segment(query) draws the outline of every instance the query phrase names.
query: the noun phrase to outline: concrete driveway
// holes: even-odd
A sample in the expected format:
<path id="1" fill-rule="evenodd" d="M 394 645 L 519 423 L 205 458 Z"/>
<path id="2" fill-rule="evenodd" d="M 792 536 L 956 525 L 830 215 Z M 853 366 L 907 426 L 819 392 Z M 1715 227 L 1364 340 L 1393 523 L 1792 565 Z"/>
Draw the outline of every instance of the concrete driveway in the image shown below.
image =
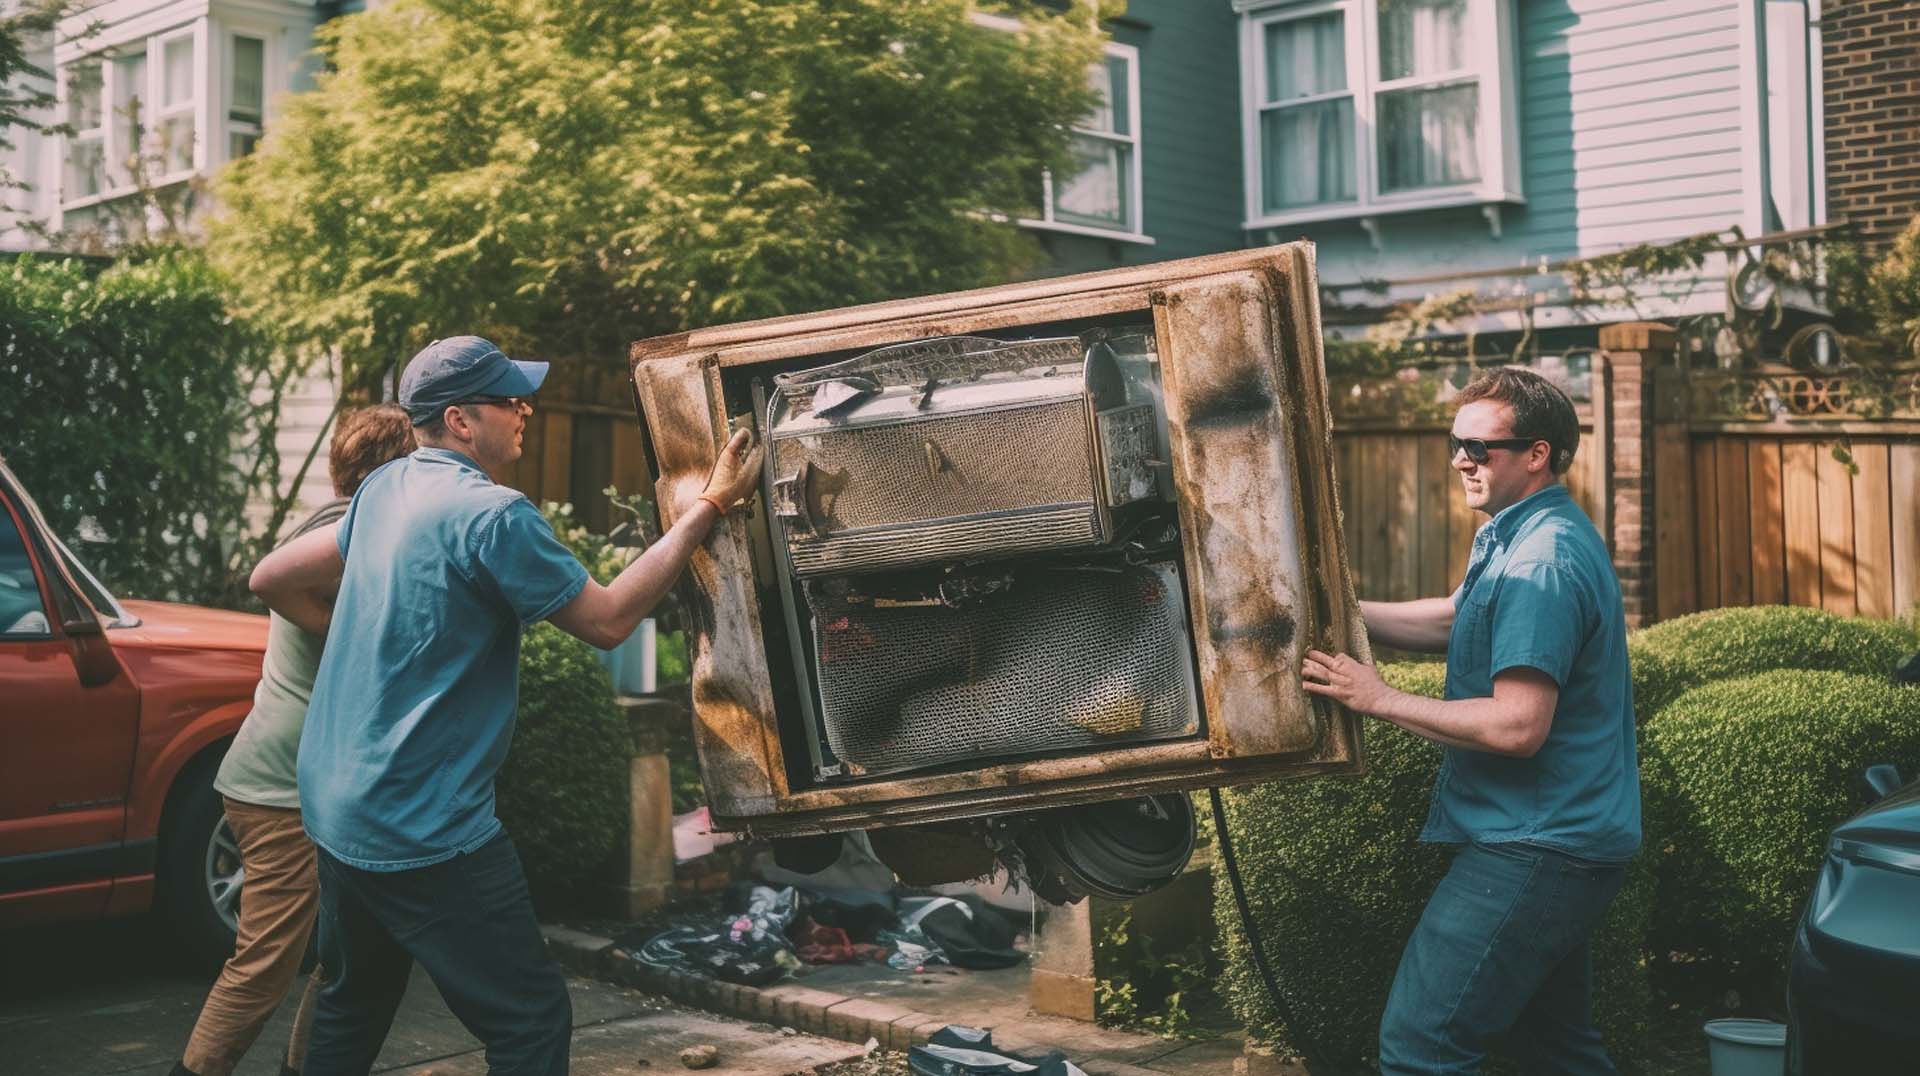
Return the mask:
<path id="1" fill-rule="evenodd" d="M 142 918 L 105 923 L 0 931 L 0 1067 L 9 1076 L 165 1076 L 180 1055 L 211 979 L 181 968 L 156 921 Z M 785 1076 L 861 1055 L 859 1047 L 685 1009 L 667 1001 L 607 983 L 570 977 L 575 1025 L 572 1072 L 579 1076 L 685 1071 L 677 1060 L 681 1048 L 706 1042 L 720 1049 L 719 1071 L 756 1076 Z M 449 1014 L 431 982 L 417 973 L 374 1071 L 451 1076 L 479 1076 L 487 1070 L 478 1042 Z M 238 1070 L 239 1076 L 276 1076 L 291 1016 L 291 1000 L 274 1018 Z"/>

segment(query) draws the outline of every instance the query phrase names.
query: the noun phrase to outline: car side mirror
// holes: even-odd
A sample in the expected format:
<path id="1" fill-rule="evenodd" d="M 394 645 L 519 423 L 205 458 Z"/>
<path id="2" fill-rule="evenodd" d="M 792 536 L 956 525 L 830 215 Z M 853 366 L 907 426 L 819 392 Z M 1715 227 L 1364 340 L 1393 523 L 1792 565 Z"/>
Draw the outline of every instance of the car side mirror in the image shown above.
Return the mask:
<path id="1" fill-rule="evenodd" d="M 1865 772 L 1865 779 L 1877 799 L 1886 797 L 1899 788 L 1903 783 L 1897 767 L 1892 764 L 1883 763 L 1869 766 Z"/>
<path id="2" fill-rule="evenodd" d="M 88 613 L 78 613 L 62 621 L 62 627 L 72 645 L 76 670 L 82 688 L 98 687 L 113 681 L 120 674 L 120 664 L 98 618 Z"/>

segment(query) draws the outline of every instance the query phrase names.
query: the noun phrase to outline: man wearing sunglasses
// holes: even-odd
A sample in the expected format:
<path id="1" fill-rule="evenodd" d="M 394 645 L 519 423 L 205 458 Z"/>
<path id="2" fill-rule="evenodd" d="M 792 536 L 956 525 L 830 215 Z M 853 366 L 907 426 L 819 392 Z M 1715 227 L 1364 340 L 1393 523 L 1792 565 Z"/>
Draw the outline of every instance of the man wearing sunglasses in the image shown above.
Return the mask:
<path id="1" fill-rule="evenodd" d="M 1640 804 L 1623 606 L 1606 544 L 1561 483 L 1578 443 L 1577 417 L 1565 394 L 1531 371 L 1507 367 L 1481 375 L 1461 392 L 1448 446 L 1468 504 L 1491 518 L 1477 532 L 1464 580 L 1451 597 L 1392 603 L 1360 602 L 1374 644 L 1447 654 L 1445 700 L 1426 699 L 1387 688 L 1374 667 L 1348 655 L 1309 651 L 1303 667 L 1304 687 L 1443 745 L 1444 759 L 1421 840 L 1458 846 L 1450 869 L 1431 898 L 1403 953 L 1379 1033 L 1383 1074 L 1476 1072 L 1493 1038 L 1506 1033 L 1526 1072 L 1613 1073 L 1591 1016 L 1590 936 L 1618 889 L 1640 841 Z"/>
<path id="2" fill-rule="evenodd" d="M 503 484 L 520 456 L 525 419 L 548 364 L 511 360 L 487 340 L 471 336 L 435 341 L 413 358 L 400 380 L 400 402 L 414 423 L 418 450 L 371 473 L 336 530 L 303 536 L 261 561 L 250 583 L 273 610 L 327 637 L 296 762 L 304 825 L 317 850 L 323 964 L 330 979 L 318 1002 L 304 1071 L 309 1076 L 367 1073 L 379 1052 L 416 961 L 427 970 L 453 1014 L 485 1045 L 490 1073 L 553 1076 L 568 1071 L 571 1013 L 564 977 L 545 953 L 520 860 L 494 812 L 494 778 L 508 750 L 514 724 L 521 632 L 542 619 L 602 649 L 617 646 L 662 598 L 717 520 L 756 489 L 761 457 L 743 430 L 725 445 L 704 490 L 685 502 L 673 528 L 605 587 L 593 581 L 526 497 Z M 335 585 L 331 607 L 319 596 Z"/>

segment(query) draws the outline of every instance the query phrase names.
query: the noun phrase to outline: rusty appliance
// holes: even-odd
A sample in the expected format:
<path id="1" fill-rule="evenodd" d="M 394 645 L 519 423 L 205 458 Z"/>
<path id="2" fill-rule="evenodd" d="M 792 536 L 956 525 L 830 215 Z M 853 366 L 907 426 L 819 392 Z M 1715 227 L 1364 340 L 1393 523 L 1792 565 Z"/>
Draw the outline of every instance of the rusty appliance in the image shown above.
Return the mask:
<path id="1" fill-rule="evenodd" d="M 669 516 L 733 428 L 750 427 L 767 448 L 764 494 L 752 513 L 734 515 L 696 558 L 695 734 L 716 822 L 777 838 L 877 827 L 916 827 L 926 842 L 875 840 L 878 849 L 970 840 L 1053 896 L 1140 893 L 1173 877 L 1192 848 L 1186 789 L 1282 776 L 1354 771 L 1362 763 L 1356 718 L 1299 688 L 1299 657 L 1310 645 L 1368 653 L 1345 560 L 1334 488 L 1311 247 L 1296 245 L 713 329 L 635 344 L 634 382 L 663 514 Z"/>

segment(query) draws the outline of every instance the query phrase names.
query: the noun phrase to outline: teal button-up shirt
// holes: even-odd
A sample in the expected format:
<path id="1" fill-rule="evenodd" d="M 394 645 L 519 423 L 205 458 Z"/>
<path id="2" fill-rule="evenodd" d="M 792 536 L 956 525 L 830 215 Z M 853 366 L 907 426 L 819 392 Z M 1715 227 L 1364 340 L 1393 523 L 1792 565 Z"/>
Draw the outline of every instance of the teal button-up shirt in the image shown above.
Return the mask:
<path id="1" fill-rule="evenodd" d="M 494 483 L 474 461 L 455 451 L 424 447 L 375 471 L 361 486 L 341 524 L 338 541 L 345 568 L 299 748 L 297 770 L 304 826 L 315 843 L 343 862 L 369 871 L 393 871 L 428 866 L 481 846 L 502 829 L 494 811 L 494 778 L 506 755 L 515 723 L 521 629 L 556 613 L 584 588 L 589 575 L 524 494 Z"/>
<path id="2" fill-rule="evenodd" d="M 1638 849 L 1642 835 L 1632 691 L 1620 588 L 1604 541 L 1563 485 L 1555 484 L 1498 513 L 1478 530 L 1465 578 L 1454 598 L 1456 612 L 1447 650 L 1446 699 L 1490 697 L 1495 675 L 1520 666 L 1540 670 L 1559 684 L 1559 696 L 1546 742 L 1532 758 L 1515 758 L 1467 749 L 1447 747 L 1421 840 L 1440 842 L 1530 842 L 1598 861 L 1624 861 Z"/>

